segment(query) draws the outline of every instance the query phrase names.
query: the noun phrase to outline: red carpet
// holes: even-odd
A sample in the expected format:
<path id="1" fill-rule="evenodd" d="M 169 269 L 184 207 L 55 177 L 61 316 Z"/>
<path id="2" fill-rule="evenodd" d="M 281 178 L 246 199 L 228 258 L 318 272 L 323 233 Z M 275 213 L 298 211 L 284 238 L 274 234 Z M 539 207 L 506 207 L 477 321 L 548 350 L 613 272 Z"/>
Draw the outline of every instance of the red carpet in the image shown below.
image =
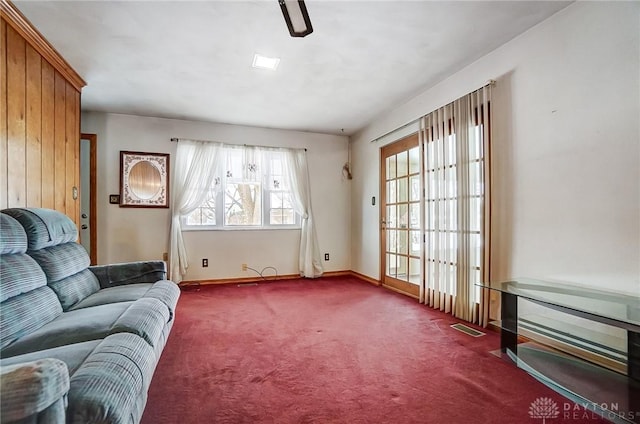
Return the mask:
<path id="1" fill-rule="evenodd" d="M 493 332 L 477 339 L 448 327 L 457 321 L 449 315 L 434 311 L 409 298 L 352 278 L 326 278 L 315 280 L 297 280 L 262 283 L 256 286 L 208 286 L 195 291 L 184 291 L 178 305 L 176 321 L 154 376 L 142 422 L 146 424 L 184 423 L 543 423 L 542 419 L 529 416 L 530 405 L 539 398 L 548 398 L 557 404 L 559 416 L 547 419 L 545 423 L 607 423 L 594 413 L 582 410 L 565 416 L 564 407 L 573 405 L 511 364 L 488 353 L 499 347 L 499 336 Z"/>

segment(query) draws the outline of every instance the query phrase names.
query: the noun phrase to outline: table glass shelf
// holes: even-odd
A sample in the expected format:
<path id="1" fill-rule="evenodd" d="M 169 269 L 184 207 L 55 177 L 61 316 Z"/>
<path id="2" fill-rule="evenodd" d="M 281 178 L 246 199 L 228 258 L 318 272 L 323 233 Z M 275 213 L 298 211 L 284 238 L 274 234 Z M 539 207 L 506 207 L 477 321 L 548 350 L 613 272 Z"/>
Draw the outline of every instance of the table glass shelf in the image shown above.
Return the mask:
<path id="1" fill-rule="evenodd" d="M 481 287 L 512 295 L 538 303 L 542 303 L 549 307 L 580 316 L 587 315 L 589 319 L 634 331 L 640 332 L 640 293 L 635 296 L 628 294 L 605 291 L 582 286 L 524 278 L 495 283 L 480 284 Z"/>
<path id="2" fill-rule="evenodd" d="M 595 408 L 614 401 L 624 407 L 620 414 L 611 417 L 610 411 L 603 410 L 599 412 L 610 414 L 604 418 L 614 422 L 640 423 L 640 293 L 636 295 L 602 290 L 584 286 L 525 278 L 495 283 L 479 284 L 480 287 L 499 292 L 501 296 L 501 352 L 540 381 L 576 403 L 590 402 Z M 627 375 L 619 374 L 572 356 L 518 342 L 518 298 L 558 311 L 626 330 L 627 336 Z"/>

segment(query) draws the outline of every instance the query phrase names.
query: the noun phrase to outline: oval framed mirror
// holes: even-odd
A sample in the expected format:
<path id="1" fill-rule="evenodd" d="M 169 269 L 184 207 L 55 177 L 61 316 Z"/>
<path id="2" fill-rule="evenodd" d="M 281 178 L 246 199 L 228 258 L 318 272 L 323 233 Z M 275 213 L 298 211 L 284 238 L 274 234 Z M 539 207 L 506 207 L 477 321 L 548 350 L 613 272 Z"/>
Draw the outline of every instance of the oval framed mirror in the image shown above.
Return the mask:
<path id="1" fill-rule="evenodd" d="M 156 207 L 165 208 L 169 207 L 169 154 L 121 151 L 120 157 L 121 161 L 120 184 L 120 207 Z"/>

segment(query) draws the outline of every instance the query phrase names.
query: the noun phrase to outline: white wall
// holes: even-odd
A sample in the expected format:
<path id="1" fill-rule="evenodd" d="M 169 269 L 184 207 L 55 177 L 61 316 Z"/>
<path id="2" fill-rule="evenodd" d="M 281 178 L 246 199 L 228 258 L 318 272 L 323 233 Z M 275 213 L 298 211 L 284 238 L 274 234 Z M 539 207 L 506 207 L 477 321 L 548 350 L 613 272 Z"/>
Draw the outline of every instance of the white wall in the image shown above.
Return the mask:
<path id="1" fill-rule="evenodd" d="M 377 137 L 427 113 L 483 85 L 490 79 L 498 80 L 493 92 L 493 222 L 492 280 L 526 276 L 561 280 L 640 294 L 640 2 L 577 2 L 464 69 L 379 118 L 353 137 L 352 236 L 352 270 L 379 279 L 378 206 L 371 206 L 370 197 L 378 195 L 380 143 L 370 143 Z"/>
<path id="2" fill-rule="evenodd" d="M 350 270 L 350 182 L 342 178 L 341 168 L 347 159 L 347 137 L 242 126 L 91 112 L 82 114 L 82 132 L 98 134 L 98 262 L 103 264 L 135 260 L 161 259 L 168 246 L 170 216 L 168 209 L 134 208 L 123 208 L 108 203 L 108 195 L 119 193 L 119 151 L 124 150 L 164 153 L 170 153 L 172 168 L 177 144 L 170 142 L 170 138 L 177 137 L 210 140 L 234 144 L 252 144 L 273 146 L 307 148 L 312 194 L 312 201 L 321 252 L 330 254 L 330 262 L 323 262 L 326 271 Z M 237 278 L 255 276 L 254 272 L 241 270 L 241 264 L 246 263 L 251 267 L 260 270 L 268 266 L 274 266 L 280 275 L 297 274 L 299 230 L 185 231 L 185 242 L 190 261 L 186 280 Z M 209 258 L 209 268 L 201 268 L 201 258 Z M 264 275 L 272 275 L 274 271 L 268 270 Z"/>

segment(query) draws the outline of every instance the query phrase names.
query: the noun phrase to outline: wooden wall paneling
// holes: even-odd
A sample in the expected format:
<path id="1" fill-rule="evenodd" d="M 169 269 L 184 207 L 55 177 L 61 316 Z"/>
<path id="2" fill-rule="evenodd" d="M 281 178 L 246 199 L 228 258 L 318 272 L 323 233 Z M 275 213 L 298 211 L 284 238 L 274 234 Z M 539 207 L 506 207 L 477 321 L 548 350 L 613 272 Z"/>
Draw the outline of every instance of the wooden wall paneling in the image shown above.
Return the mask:
<path id="1" fill-rule="evenodd" d="M 42 60 L 41 55 L 27 44 L 26 51 L 26 194 L 27 196 L 26 203 L 28 207 L 41 207 L 42 199 L 42 187 L 43 183 L 42 176 L 41 146 L 42 98 L 42 78 L 41 74 L 42 64 Z"/>
<path id="2" fill-rule="evenodd" d="M 30 45 L 64 77 L 69 82 L 79 91 L 87 84 L 84 81 L 57 51 L 12 3 L 6 0 L 0 0 L 0 14 L 6 21 L 8 26 L 12 27 Z"/>
<path id="3" fill-rule="evenodd" d="M 43 207 L 55 209 L 65 213 L 79 224 L 79 202 L 73 199 L 74 188 L 79 185 L 80 92 L 85 83 L 82 79 L 15 7 L 8 0 L 0 0 L 0 208 L 11 207 Z"/>
<path id="4" fill-rule="evenodd" d="M 55 116 L 54 131 L 54 209 L 64 212 L 66 211 L 65 197 L 66 193 L 66 172 L 65 168 L 66 154 L 66 83 L 61 74 L 55 72 L 55 78 L 54 88 L 55 92 L 54 99 Z"/>
<path id="5" fill-rule="evenodd" d="M 26 64 L 26 44 L 24 39 L 8 26 L 6 39 L 7 47 L 7 98 L 12 100 L 7 102 L 8 143 L 7 156 L 8 160 L 7 167 L 8 198 L 7 207 L 26 207 L 26 127 L 25 122 L 26 74 L 25 70 Z"/>
<path id="6" fill-rule="evenodd" d="M 65 164 L 65 198 L 66 214 L 77 224 L 79 224 L 76 208 L 78 201 L 78 195 L 74 200 L 73 195 L 73 191 L 79 187 L 76 177 L 77 172 L 76 170 L 79 160 L 79 134 L 76 123 L 76 99 L 75 95 L 76 91 L 71 84 L 66 83 L 66 99 L 65 103 L 66 111 L 66 125 L 65 148 L 66 155 Z"/>
<path id="7" fill-rule="evenodd" d="M 47 62 L 43 60 L 41 69 L 42 85 L 42 127 L 41 142 L 42 166 L 41 170 L 42 184 L 42 196 L 41 203 L 42 207 L 51 209 L 55 208 L 54 192 L 55 172 L 55 88 L 55 72 L 53 67 Z"/>
<path id="8" fill-rule="evenodd" d="M 7 61 L 6 38 L 6 32 L 7 26 L 5 21 L 1 18 L 0 23 L 0 209 L 7 208 L 7 196 L 8 192 L 7 177 L 8 149 L 7 138 Z"/>

